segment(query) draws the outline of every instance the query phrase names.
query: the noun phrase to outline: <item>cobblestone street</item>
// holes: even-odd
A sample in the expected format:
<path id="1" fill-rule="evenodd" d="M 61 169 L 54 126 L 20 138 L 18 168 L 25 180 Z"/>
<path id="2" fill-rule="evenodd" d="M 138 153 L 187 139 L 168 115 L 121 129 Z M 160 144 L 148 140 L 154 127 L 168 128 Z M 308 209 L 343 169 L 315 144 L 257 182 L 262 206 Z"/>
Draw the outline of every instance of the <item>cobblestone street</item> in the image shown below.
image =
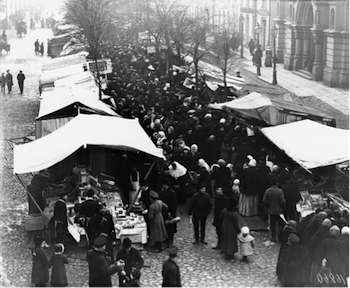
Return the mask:
<path id="1" fill-rule="evenodd" d="M 25 241 L 24 217 L 27 212 L 27 197 L 25 191 L 12 174 L 12 150 L 5 139 L 21 137 L 35 131 L 34 121 L 39 107 L 38 81 L 41 73 L 41 66 L 48 57 L 35 56 L 33 43 L 37 39 L 45 43 L 52 33 L 49 29 L 38 29 L 30 32 L 23 38 L 16 38 L 14 30 L 7 32 L 11 46 L 11 51 L 9 55 L 4 52 L 0 59 L 0 69 L 2 73 L 9 69 L 15 78 L 19 70 L 23 70 L 26 76 L 23 97 L 20 93 L 16 82 L 12 94 L 1 95 L 0 133 L 1 161 L 0 179 L 1 187 L 1 205 L 0 223 L 1 265 L 5 273 L 15 286 L 31 286 L 31 256 Z M 275 267 L 278 253 L 279 245 L 265 247 L 262 243 L 270 238 L 267 232 L 251 232 L 256 239 L 255 253 L 249 263 L 241 263 L 241 256 L 237 253 L 234 261 L 228 261 L 216 250 L 210 248 L 216 244 L 216 235 L 211 215 L 207 222 L 207 237 L 208 245 L 193 246 L 193 231 L 187 213 L 188 203 L 178 209 L 181 219 L 175 241 L 180 251 L 178 261 L 181 268 L 182 286 L 196 287 L 263 286 L 276 286 Z M 79 248 L 72 245 L 67 252 L 70 263 L 67 269 L 69 286 L 88 286 L 88 268 L 85 259 L 86 248 Z M 163 262 L 168 256 L 166 252 L 156 254 L 142 249 L 142 254 L 145 260 L 145 266 L 142 271 L 141 284 L 144 286 L 161 287 L 161 267 Z M 28 185 L 32 175 L 21 175 L 22 178 Z M 113 276 L 113 283 L 117 286 L 117 276 Z M 50 249 L 48 255 L 53 254 Z"/>

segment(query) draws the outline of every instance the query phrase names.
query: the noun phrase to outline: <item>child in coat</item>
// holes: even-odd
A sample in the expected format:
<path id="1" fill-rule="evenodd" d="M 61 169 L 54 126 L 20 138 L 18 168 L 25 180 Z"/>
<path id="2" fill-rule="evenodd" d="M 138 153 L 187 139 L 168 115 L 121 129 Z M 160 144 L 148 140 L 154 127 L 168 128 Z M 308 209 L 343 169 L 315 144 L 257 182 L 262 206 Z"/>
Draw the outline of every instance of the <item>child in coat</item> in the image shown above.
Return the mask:
<path id="1" fill-rule="evenodd" d="M 60 243 L 59 243 L 54 246 L 55 254 L 50 258 L 48 266 L 50 269 L 52 266 L 51 281 L 51 285 L 54 287 L 63 287 L 68 286 L 67 275 L 66 276 L 65 264 L 68 264 L 69 262 L 65 255 L 63 255 L 64 249 L 64 245 Z"/>
<path id="2" fill-rule="evenodd" d="M 253 254 L 254 242 L 253 243 L 254 238 L 249 234 L 250 232 L 249 228 L 246 226 L 245 226 L 241 228 L 241 232 L 238 236 L 237 239 L 239 240 L 240 246 L 240 252 L 243 257 L 242 260 L 244 262 L 248 261 L 248 256 Z"/>

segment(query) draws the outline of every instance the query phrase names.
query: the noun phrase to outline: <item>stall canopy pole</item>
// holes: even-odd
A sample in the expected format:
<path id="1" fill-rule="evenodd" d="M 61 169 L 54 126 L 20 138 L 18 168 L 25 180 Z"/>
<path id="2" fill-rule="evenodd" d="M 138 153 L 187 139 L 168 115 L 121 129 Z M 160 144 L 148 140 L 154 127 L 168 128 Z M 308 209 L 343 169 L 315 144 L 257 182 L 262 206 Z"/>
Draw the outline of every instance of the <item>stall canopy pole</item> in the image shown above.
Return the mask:
<path id="1" fill-rule="evenodd" d="M 19 182 L 24 188 L 27 192 L 27 193 L 36 206 L 42 215 L 43 211 L 42 210 L 36 201 L 27 188 L 24 184 L 22 180 L 21 179 L 18 174 L 15 174 L 16 177 Z"/>
<path id="2" fill-rule="evenodd" d="M 136 194 L 136 195 L 130 204 L 128 208 L 126 213 L 129 214 L 131 209 L 135 202 L 137 198 L 143 187 L 141 186 L 140 186 Z M 155 159 L 150 167 L 147 172 L 144 178 L 144 180 L 145 182 L 148 178 L 152 170 L 155 165 L 157 160 Z"/>

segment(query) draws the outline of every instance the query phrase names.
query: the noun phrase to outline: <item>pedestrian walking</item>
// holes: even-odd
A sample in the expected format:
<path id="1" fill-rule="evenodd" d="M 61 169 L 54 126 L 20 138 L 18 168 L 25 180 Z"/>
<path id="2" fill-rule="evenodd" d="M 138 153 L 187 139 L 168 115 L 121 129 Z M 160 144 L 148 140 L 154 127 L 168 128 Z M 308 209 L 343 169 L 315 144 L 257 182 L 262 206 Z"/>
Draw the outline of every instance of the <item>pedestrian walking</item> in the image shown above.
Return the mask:
<path id="1" fill-rule="evenodd" d="M 122 243 L 122 247 L 118 252 L 116 258 L 117 263 L 118 261 L 123 260 L 124 262 L 124 269 L 118 273 L 119 277 L 119 287 L 123 287 L 129 282 L 132 280 L 133 276 L 132 277 L 133 272 L 141 270 L 144 264 L 144 261 L 140 253 L 136 248 L 132 247 L 132 242 L 129 238 L 125 238 Z"/>
<path id="2" fill-rule="evenodd" d="M 7 70 L 6 78 L 6 82 L 8 89 L 8 94 L 10 94 L 12 90 L 13 82 L 13 77 L 11 73 L 10 74 L 10 70 Z"/>
<path id="3" fill-rule="evenodd" d="M 217 187 L 215 191 L 214 200 L 214 214 L 213 225 L 215 226 L 218 240 L 216 246 L 212 247 L 214 249 L 221 249 L 221 228 L 222 220 L 220 216 L 223 209 L 226 207 L 228 198 L 223 194 L 223 190 L 222 187 Z"/>
<path id="4" fill-rule="evenodd" d="M 150 196 L 151 203 L 148 210 L 148 217 L 150 225 L 151 239 L 154 244 L 153 249 L 154 247 L 154 252 L 158 253 L 162 251 L 162 245 L 163 241 L 167 239 L 168 237 L 163 216 L 163 211 L 168 211 L 168 207 L 162 200 L 158 200 L 159 196 L 155 191 L 151 190 L 149 193 L 149 198 Z"/>
<path id="5" fill-rule="evenodd" d="M 267 206 L 269 218 L 271 237 L 271 242 L 276 242 L 276 224 L 278 224 L 279 230 L 280 232 L 283 228 L 283 221 L 279 215 L 284 213 L 283 208 L 286 202 L 284 196 L 283 191 L 277 187 L 278 179 L 275 177 L 271 179 L 272 186 L 268 189 L 266 191 L 263 197 L 263 203 Z"/>
<path id="6" fill-rule="evenodd" d="M 40 46 L 40 53 L 42 57 L 44 54 L 44 43 L 42 42 Z"/>
<path id="7" fill-rule="evenodd" d="M 5 94 L 6 78 L 5 74 L 3 73 L 2 73 L 0 78 L 1 86 L 1 93 L 4 94 Z"/>
<path id="8" fill-rule="evenodd" d="M 32 252 L 32 271 L 31 280 L 35 285 L 37 287 L 42 287 L 46 286 L 47 282 L 49 281 L 49 277 L 48 260 L 43 248 L 45 245 L 44 239 L 41 236 L 37 235 L 34 240 L 34 243 L 35 247 Z"/>
<path id="9" fill-rule="evenodd" d="M 243 263 L 248 261 L 248 256 L 249 256 L 253 254 L 254 242 L 254 237 L 253 237 L 249 234 L 250 232 L 249 228 L 246 226 L 245 226 L 241 228 L 241 232 L 238 236 L 237 238 L 240 244 L 240 253 L 243 257 L 242 258 Z"/>
<path id="10" fill-rule="evenodd" d="M 240 232 L 238 221 L 238 217 L 236 205 L 237 205 L 233 198 L 229 198 L 227 202 L 227 207 L 221 212 L 222 222 L 221 233 L 222 245 L 221 247 L 226 259 L 230 260 L 234 259 L 234 254 L 238 251 L 237 236 Z"/>
<path id="11" fill-rule="evenodd" d="M 177 256 L 178 250 L 175 246 L 168 249 L 169 257 L 170 258 L 163 263 L 162 272 L 163 281 L 162 283 L 162 287 L 181 287 L 181 281 L 180 270 L 178 265 L 175 260 Z"/>
<path id="12" fill-rule="evenodd" d="M 205 241 L 205 237 L 206 221 L 209 214 L 212 208 L 212 204 L 210 196 L 206 192 L 206 188 L 205 184 L 201 183 L 199 185 L 199 192 L 194 194 L 191 200 L 189 211 L 190 219 L 193 223 L 194 229 L 195 242 L 192 244 L 199 244 L 199 240 L 204 244 L 208 244 Z M 200 233 L 199 231 L 200 228 Z"/>
<path id="13" fill-rule="evenodd" d="M 97 237 L 94 242 L 94 249 L 87 251 L 86 259 L 88 263 L 89 269 L 89 287 L 112 287 L 112 283 L 111 276 L 116 273 L 122 271 L 122 262 L 118 261 L 116 265 L 112 265 L 110 266 L 105 256 L 106 242 L 106 237 Z"/>
<path id="14" fill-rule="evenodd" d="M 21 95 L 22 94 L 23 94 L 24 83 L 25 77 L 25 76 L 22 70 L 20 70 L 17 76 L 18 83 Z"/>
<path id="15" fill-rule="evenodd" d="M 248 45 L 251 56 L 253 56 L 253 52 L 255 48 L 255 44 L 253 40 L 254 39 L 251 39 Z"/>
<path id="16" fill-rule="evenodd" d="M 35 50 L 35 54 L 38 55 L 40 50 L 40 44 L 38 40 L 38 38 L 34 43 Z"/>
<path id="17" fill-rule="evenodd" d="M 53 287 L 64 287 L 68 286 L 68 284 L 66 272 L 65 265 L 70 264 L 67 258 L 64 254 L 63 256 L 64 249 L 64 245 L 61 243 L 57 243 L 59 244 L 54 245 L 54 255 L 52 255 L 50 259 L 48 264 L 48 268 L 52 268 L 51 276 L 51 280 L 50 282 Z"/>

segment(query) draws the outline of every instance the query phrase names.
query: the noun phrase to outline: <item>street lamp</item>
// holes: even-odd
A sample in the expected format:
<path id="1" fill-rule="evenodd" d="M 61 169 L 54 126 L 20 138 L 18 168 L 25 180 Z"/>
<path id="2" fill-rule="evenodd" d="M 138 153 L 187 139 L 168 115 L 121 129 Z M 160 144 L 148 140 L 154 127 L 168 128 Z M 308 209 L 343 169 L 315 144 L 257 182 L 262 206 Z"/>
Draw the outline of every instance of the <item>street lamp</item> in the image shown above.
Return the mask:
<path id="1" fill-rule="evenodd" d="M 255 57 L 255 61 L 257 68 L 257 76 L 261 76 L 260 70 L 261 64 L 261 60 L 262 54 L 259 43 L 259 35 L 261 34 L 262 28 L 259 24 L 258 22 L 255 27 L 255 31 L 257 36 L 257 50 L 254 52 L 256 53 Z"/>
<path id="2" fill-rule="evenodd" d="M 277 60 L 276 51 L 276 41 L 278 30 L 278 29 L 274 24 L 274 26 L 271 30 L 274 41 L 274 55 L 273 64 L 274 62 L 273 71 L 273 80 L 272 84 L 275 85 L 277 84 L 277 77 L 276 64 Z"/>
<path id="3" fill-rule="evenodd" d="M 241 13 L 240 17 L 241 29 L 241 53 L 240 58 L 244 58 L 243 53 L 244 52 L 243 49 L 243 36 L 244 32 L 243 34 L 244 21 L 245 19 L 243 15 Z"/>

